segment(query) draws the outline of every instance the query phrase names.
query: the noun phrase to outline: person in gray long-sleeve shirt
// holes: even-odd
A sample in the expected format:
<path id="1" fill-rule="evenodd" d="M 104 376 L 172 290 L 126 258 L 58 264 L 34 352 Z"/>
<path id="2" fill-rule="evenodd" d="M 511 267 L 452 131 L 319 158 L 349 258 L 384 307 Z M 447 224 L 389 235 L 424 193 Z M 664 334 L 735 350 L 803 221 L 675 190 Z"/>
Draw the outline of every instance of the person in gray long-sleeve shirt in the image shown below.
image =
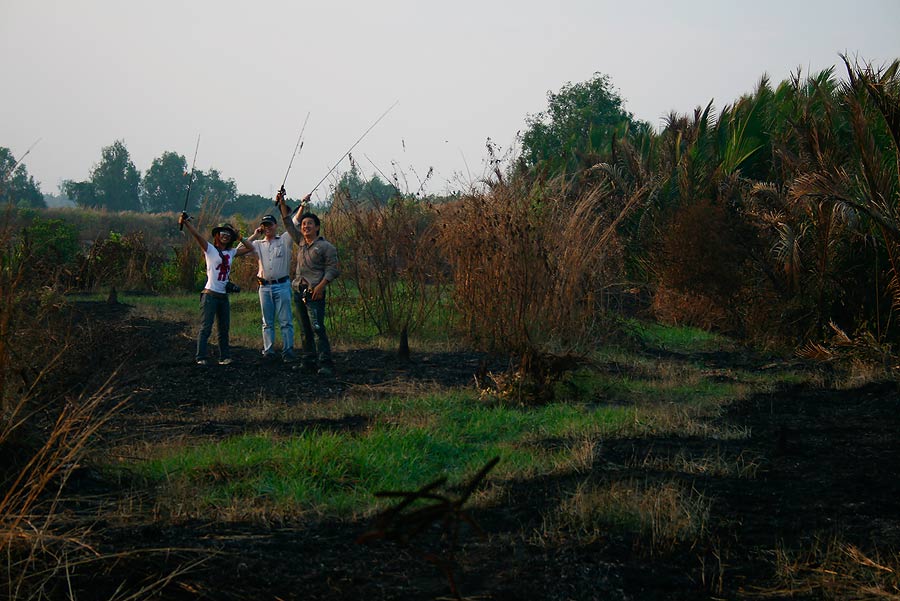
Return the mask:
<path id="1" fill-rule="evenodd" d="M 299 245 L 295 277 L 292 284 L 294 302 L 300 319 L 303 342 L 303 359 L 298 368 L 308 371 L 314 371 L 323 376 L 333 376 L 334 370 L 330 344 L 325 326 L 326 287 L 340 275 L 337 249 L 320 235 L 320 219 L 316 214 L 303 212 L 310 198 L 308 194 L 301 202 L 299 232 L 284 201 L 285 191 L 283 187 L 275 198 L 282 216 L 286 232 Z"/>

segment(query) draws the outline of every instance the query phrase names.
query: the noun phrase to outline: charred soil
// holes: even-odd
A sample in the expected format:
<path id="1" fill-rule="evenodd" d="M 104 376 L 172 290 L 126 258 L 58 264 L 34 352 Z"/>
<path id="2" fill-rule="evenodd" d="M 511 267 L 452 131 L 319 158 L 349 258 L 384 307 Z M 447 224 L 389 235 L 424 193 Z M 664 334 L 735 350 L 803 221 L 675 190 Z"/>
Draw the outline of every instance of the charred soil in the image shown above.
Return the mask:
<path id="1" fill-rule="evenodd" d="M 822 598 L 826 593 L 814 587 L 785 588 L 773 558 L 778 550 L 800 554 L 822 541 L 839 540 L 871 556 L 896 553 L 900 546 L 900 397 L 896 383 L 881 383 L 850 390 L 815 389 L 799 386 L 733 403 L 719 419 L 751 434 L 729 441 L 686 436 L 605 440 L 596 445 L 590 471 L 499 483 L 506 491 L 501 500 L 470 511 L 481 532 L 464 523 L 453 550 L 435 528 L 406 543 L 382 541 L 359 545 L 356 539 L 372 525 L 368 521 L 308 519 L 277 523 L 174 520 L 154 515 L 151 490 L 142 499 L 147 511 L 116 517 L 123 483 L 110 481 L 88 466 L 68 482 L 64 518 L 73 523 L 90 524 L 89 543 L 100 558 L 87 569 L 75 570 L 67 583 L 81 600 L 114 598 L 116 591 L 136 591 L 151 585 L 165 599 L 423 599 L 454 598 L 485 599 L 621 599 Z M 92 338 L 98 347 L 92 361 L 70 366 L 85 381 L 118 366 L 117 385 L 133 397 L 105 431 L 98 446 L 141 440 L 218 438 L 263 429 L 287 434 L 311 428 L 361 431 L 368 424 L 364 416 L 304 422 L 216 421 L 202 410 L 213 399 L 247 398 L 257 393 L 298 403 L 339 398 L 348 393 L 386 394 L 396 382 L 437 388 L 467 386 L 491 358 L 477 353 L 415 353 L 410 361 L 397 361 L 392 353 L 370 349 L 336 352 L 336 377 L 322 378 L 293 370 L 291 365 L 263 361 L 255 348 L 235 348 L 233 365 L 196 367 L 185 325 L 138 318 L 122 306 L 80 304 L 81 317 L 106 334 Z M 539 536 L 546 515 L 580 482 L 601 483 L 618 480 L 667 481 L 676 477 L 712 501 L 702 544 L 676 543 L 667 551 L 652 550 L 637 537 L 607 532 L 587 540 L 576 536 L 548 540 Z M 754 478 L 652 471 L 634 459 L 650 455 L 743 457 L 758 467 Z"/>

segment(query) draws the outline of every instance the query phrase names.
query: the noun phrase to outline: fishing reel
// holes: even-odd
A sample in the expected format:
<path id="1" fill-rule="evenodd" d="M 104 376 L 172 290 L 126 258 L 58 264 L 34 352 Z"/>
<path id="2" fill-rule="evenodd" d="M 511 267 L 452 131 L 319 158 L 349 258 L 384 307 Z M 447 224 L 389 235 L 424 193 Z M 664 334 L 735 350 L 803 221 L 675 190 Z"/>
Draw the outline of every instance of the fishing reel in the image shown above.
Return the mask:
<path id="1" fill-rule="evenodd" d="M 279 201 L 286 202 L 286 191 L 283 185 L 282 186 L 277 193 L 274 201 L 273 201 L 275 205 L 279 205 Z"/>

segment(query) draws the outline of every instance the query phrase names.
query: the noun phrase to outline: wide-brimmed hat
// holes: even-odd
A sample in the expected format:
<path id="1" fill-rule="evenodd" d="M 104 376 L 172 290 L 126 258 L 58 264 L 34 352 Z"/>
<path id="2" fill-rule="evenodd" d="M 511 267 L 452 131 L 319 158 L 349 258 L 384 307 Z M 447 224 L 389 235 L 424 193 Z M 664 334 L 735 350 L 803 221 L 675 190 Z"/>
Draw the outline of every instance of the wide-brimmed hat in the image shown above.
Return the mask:
<path id="1" fill-rule="evenodd" d="M 260 224 L 271 223 L 275 224 L 277 222 L 276 218 L 272 215 L 270 214 L 266 214 L 261 218 L 260 223 Z"/>
<path id="2" fill-rule="evenodd" d="M 236 231 L 231 224 L 227 223 L 221 223 L 212 229 L 212 235 L 214 236 L 223 231 L 228 231 L 233 239 L 231 240 L 236 240 L 238 236 Z"/>

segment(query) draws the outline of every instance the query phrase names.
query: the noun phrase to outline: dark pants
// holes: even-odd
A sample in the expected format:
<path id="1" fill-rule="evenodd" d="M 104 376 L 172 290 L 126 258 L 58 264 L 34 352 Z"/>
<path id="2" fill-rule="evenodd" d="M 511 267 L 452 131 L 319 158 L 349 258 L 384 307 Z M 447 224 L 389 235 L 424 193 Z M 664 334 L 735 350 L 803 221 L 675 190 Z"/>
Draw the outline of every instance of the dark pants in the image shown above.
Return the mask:
<path id="1" fill-rule="evenodd" d="M 303 301 L 305 288 L 300 292 L 294 291 L 293 296 L 301 327 L 303 354 L 302 362 L 305 367 L 312 368 L 324 366 L 332 367 L 331 349 L 325 326 L 325 311 L 326 303 L 324 293 L 322 299 L 316 301 L 310 300 Z"/>
<path id="2" fill-rule="evenodd" d="M 230 303 L 226 294 L 219 297 L 208 294 L 201 294 L 200 308 L 201 314 L 201 325 L 197 345 L 196 360 L 207 359 L 207 344 L 212 331 L 213 320 L 217 321 L 219 353 L 220 360 L 230 358 L 229 338 L 230 320 Z"/>

